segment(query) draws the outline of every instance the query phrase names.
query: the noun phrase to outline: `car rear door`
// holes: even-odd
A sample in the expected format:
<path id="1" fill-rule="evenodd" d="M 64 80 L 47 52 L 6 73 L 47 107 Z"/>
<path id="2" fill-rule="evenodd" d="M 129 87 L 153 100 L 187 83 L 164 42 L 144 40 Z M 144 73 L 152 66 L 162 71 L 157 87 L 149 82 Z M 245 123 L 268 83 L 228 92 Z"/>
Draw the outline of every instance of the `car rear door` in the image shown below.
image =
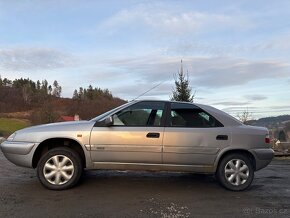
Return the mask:
<path id="1" fill-rule="evenodd" d="M 92 129 L 90 142 L 91 148 L 91 157 L 93 162 L 133 163 L 162 163 L 162 143 L 164 131 L 164 112 L 165 102 L 158 102 L 142 101 L 121 110 L 113 114 L 114 125 L 107 127 L 98 127 L 97 125 Z"/>
<path id="2" fill-rule="evenodd" d="M 163 143 L 163 163 L 166 164 L 189 165 L 211 165 L 213 164 L 217 154 L 221 149 L 229 145 L 231 138 L 230 130 L 226 128 L 217 120 L 212 116 L 198 107 L 192 104 L 182 103 L 170 103 L 170 109 L 169 109 L 167 126 L 165 127 Z"/>

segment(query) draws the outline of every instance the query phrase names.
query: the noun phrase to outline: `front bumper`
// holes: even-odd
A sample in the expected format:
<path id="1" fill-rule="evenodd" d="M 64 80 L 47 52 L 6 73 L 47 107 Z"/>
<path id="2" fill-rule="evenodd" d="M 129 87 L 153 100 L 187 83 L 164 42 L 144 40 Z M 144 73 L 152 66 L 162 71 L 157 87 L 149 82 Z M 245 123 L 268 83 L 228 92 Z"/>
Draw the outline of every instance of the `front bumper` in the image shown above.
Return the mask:
<path id="1" fill-rule="evenodd" d="M 19 166 L 28 167 L 32 167 L 32 162 L 34 150 L 35 150 L 38 144 L 39 143 L 25 142 L 20 142 L 8 141 L 4 141 L 0 146 L 1 149 L 6 158 L 11 162 Z"/>
<path id="2" fill-rule="evenodd" d="M 250 150 L 253 155 L 255 156 L 256 164 L 256 170 L 259 170 L 265 167 L 271 162 L 274 157 L 274 153 L 273 149 L 267 148 L 259 148 L 255 149 L 252 149 Z"/>

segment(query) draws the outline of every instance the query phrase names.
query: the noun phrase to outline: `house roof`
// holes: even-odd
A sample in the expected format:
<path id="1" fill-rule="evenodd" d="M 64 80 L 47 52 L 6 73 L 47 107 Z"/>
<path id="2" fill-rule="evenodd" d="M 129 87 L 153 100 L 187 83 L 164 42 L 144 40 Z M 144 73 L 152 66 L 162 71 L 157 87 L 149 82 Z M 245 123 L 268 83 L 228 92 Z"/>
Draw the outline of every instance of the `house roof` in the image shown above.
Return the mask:
<path id="1" fill-rule="evenodd" d="M 75 120 L 73 116 L 60 116 L 60 120 L 67 121 L 74 121 Z"/>

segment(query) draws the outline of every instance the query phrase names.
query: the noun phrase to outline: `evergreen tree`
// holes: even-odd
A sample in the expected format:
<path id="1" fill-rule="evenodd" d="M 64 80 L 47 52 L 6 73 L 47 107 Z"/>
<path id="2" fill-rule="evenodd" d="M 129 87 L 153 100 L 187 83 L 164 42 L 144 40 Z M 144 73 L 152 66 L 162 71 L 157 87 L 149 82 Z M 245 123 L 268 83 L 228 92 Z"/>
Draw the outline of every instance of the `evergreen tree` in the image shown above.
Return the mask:
<path id="1" fill-rule="evenodd" d="M 194 96 L 191 92 L 192 90 L 189 84 L 188 74 L 186 75 L 184 74 L 183 69 L 183 64 L 181 59 L 181 68 L 175 80 L 175 88 L 173 91 L 172 95 L 171 100 L 176 101 L 193 102 Z"/>
<path id="2" fill-rule="evenodd" d="M 76 100 L 79 99 L 79 95 L 77 90 L 75 88 L 72 99 Z"/>
<path id="3" fill-rule="evenodd" d="M 85 87 L 83 90 L 83 99 L 87 99 L 87 89 Z"/>
<path id="4" fill-rule="evenodd" d="M 48 94 L 48 84 L 47 80 L 42 80 L 42 84 L 41 88 L 44 94 Z"/>
<path id="5" fill-rule="evenodd" d="M 61 87 L 56 80 L 53 82 L 53 86 L 52 95 L 56 97 L 60 97 L 61 95 L 62 88 Z"/>
<path id="6" fill-rule="evenodd" d="M 12 87 L 12 81 L 6 78 L 5 77 L 2 81 L 2 85 L 5 86 Z"/>
<path id="7" fill-rule="evenodd" d="M 50 84 L 48 87 L 48 94 L 51 95 L 52 95 L 52 86 Z"/>
<path id="8" fill-rule="evenodd" d="M 36 87 L 37 90 L 40 90 L 41 86 L 41 84 L 39 80 L 37 80 Z"/>
<path id="9" fill-rule="evenodd" d="M 79 94 L 79 99 L 84 99 L 84 91 L 83 87 L 80 87 L 79 89 L 79 93 L 78 96 Z"/>
<path id="10" fill-rule="evenodd" d="M 94 92 L 93 94 L 94 91 L 92 85 L 89 85 L 88 90 L 87 88 L 86 96 L 89 100 L 93 100 L 93 99 L 94 95 L 93 97 Z"/>

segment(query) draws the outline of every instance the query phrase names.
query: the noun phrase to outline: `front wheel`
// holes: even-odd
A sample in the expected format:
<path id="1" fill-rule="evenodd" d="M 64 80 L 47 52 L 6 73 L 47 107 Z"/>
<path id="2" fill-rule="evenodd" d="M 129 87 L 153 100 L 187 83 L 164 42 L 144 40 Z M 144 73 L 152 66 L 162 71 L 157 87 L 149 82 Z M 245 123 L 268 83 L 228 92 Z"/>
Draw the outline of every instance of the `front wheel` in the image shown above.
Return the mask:
<path id="1" fill-rule="evenodd" d="M 230 190 L 235 191 L 240 191 L 244 190 L 250 186 L 253 180 L 254 176 L 254 169 L 253 165 L 251 161 L 246 155 L 240 154 L 232 154 L 225 156 L 221 161 L 216 172 L 216 176 L 221 185 Z"/>
<path id="2" fill-rule="evenodd" d="M 40 181 L 46 188 L 53 190 L 61 190 L 68 189 L 72 187 L 77 184 L 81 176 L 82 172 L 82 167 L 81 160 L 78 154 L 73 150 L 69 148 L 65 147 L 55 148 L 50 150 L 45 154 L 41 158 L 38 164 L 37 169 L 37 174 Z"/>

